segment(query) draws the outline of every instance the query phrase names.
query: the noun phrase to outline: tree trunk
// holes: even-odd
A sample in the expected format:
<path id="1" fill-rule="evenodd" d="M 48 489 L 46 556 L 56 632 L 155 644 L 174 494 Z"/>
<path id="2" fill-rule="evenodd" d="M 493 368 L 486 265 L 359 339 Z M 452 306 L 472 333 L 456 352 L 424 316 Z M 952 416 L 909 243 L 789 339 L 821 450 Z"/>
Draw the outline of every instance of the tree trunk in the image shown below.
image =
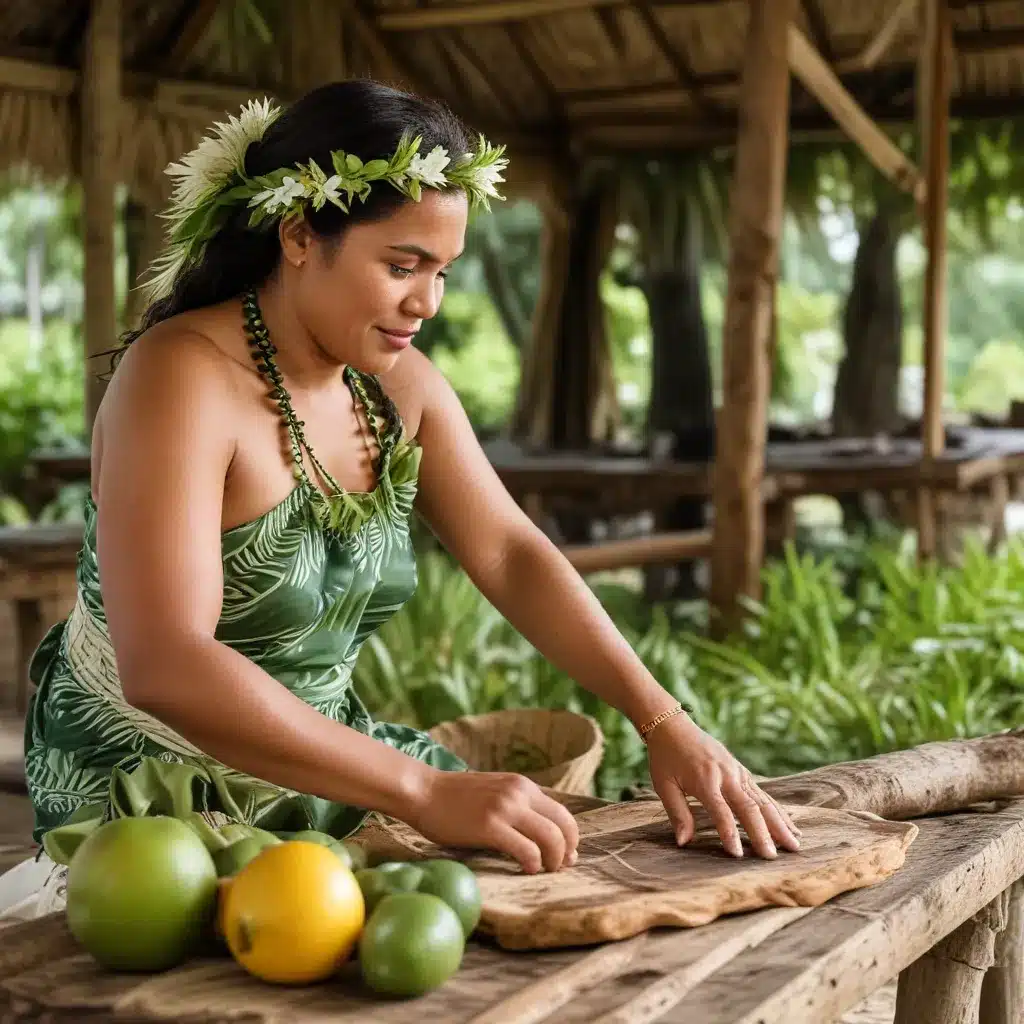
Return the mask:
<path id="1" fill-rule="evenodd" d="M 854 267 L 853 282 L 843 317 L 845 352 L 839 367 L 835 384 L 832 420 L 834 434 L 839 437 L 869 437 L 894 434 L 900 423 L 898 400 L 902 342 L 902 306 L 896 266 L 896 249 L 899 237 L 891 210 L 879 209 L 861 236 Z M 869 525 L 870 520 L 864 501 L 858 496 L 843 500 L 844 519 L 848 527 Z"/>
<path id="2" fill-rule="evenodd" d="M 700 294 L 700 240 L 697 231 L 690 231 L 677 268 L 656 270 L 645 275 L 642 286 L 647 300 L 652 333 L 652 379 L 647 427 L 648 437 L 652 442 L 662 434 L 671 437 L 669 449 L 674 459 L 685 461 L 710 461 L 714 452 L 714 408 L 709 347 Z M 695 562 L 689 561 L 673 566 L 652 568 L 646 575 L 646 591 L 649 600 L 693 597 L 699 590 L 694 576 Z M 703 529 L 707 523 L 704 499 L 682 499 L 660 513 L 657 520 L 659 530 L 678 531 Z"/>

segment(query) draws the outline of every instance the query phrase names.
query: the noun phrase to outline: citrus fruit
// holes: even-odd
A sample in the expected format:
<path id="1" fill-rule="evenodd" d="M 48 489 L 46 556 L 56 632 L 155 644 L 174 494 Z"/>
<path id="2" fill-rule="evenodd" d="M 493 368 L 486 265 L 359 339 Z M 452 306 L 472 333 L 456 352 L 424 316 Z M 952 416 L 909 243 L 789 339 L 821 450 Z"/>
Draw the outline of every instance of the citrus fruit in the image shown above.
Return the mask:
<path id="1" fill-rule="evenodd" d="M 126 971 L 160 971 L 181 963 L 203 938 L 216 907 L 217 875 L 214 863 L 202 841 L 188 825 L 168 816 L 120 818 L 103 824 L 87 837 L 75 852 L 68 870 L 66 919 L 70 932 L 103 967 Z"/>
<path id="2" fill-rule="evenodd" d="M 221 850 L 214 853 L 213 858 L 218 877 L 229 877 L 235 874 L 264 849 L 268 844 L 253 836 L 249 836 L 238 840 Z"/>
<path id="3" fill-rule="evenodd" d="M 330 835 L 314 830 L 306 830 L 294 833 L 288 838 L 292 841 L 304 842 L 317 844 L 330 847 L 335 844 L 336 840 Z"/>
<path id="4" fill-rule="evenodd" d="M 357 843 L 345 841 L 343 844 L 347 850 L 354 870 L 365 869 L 368 865 L 367 854 L 364 848 Z"/>
<path id="5" fill-rule="evenodd" d="M 426 893 L 404 892 L 387 896 L 381 900 L 367 922 L 359 942 L 359 957 L 362 976 L 367 985 L 378 994 L 401 997 L 419 996 L 440 986 L 457 971 L 461 963 L 465 945 L 463 927 L 456 913 L 440 898 Z"/>
<path id="6" fill-rule="evenodd" d="M 452 908 L 460 919 L 466 938 L 470 936 L 479 922 L 481 914 L 481 893 L 476 877 L 472 870 L 460 862 L 453 860 L 433 860 L 422 863 L 423 878 L 417 891 L 437 896 Z"/>
<path id="7" fill-rule="evenodd" d="M 423 877 L 423 871 L 420 866 L 404 862 L 386 862 L 379 865 L 374 869 L 387 877 L 388 883 L 394 891 L 413 891 L 417 889 Z"/>
<path id="8" fill-rule="evenodd" d="M 287 841 L 264 849 L 235 875 L 225 890 L 219 921 L 228 947 L 239 964 L 261 980 L 285 984 L 302 984 L 326 979 L 343 963 L 355 946 L 365 920 L 364 898 L 352 873 L 328 847 L 308 842 Z"/>
<path id="9" fill-rule="evenodd" d="M 387 875 L 381 873 L 375 869 L 360 869 L 354 873 L 363 895 L 367 918 L 371 915 L 376 906 L 385 896 L 393 894 L 398 890 L 391 885 Z"/>

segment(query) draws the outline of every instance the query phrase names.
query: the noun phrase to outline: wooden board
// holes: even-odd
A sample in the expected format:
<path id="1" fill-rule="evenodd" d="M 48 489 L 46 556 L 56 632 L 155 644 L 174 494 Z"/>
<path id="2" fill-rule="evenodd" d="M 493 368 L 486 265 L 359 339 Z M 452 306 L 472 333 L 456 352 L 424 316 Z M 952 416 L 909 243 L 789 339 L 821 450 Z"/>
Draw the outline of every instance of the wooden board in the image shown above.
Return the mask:
<path id="1" fill-rule="evenodd" d="M 628 938 L 655 927 L 696 927 L 722 916 L 770 906 L 817 906 L 845 891 L 879 882 L 899 869 L 918 828 L 913 824 L 884 821 L 866 813 L 797 806 L 787 808 L 803 834 L 799 853 L 782 852 L 774 862 L 750 855 L 738 860 L 726 855 L 704 809 L 694 806 L 698 833 L 684 850 L 676 846 L 671 825 L 659 801 L 635 801 L 601 807 L 577 816 L 581 833 L 578 864 L 555 874 L 525 875 L 510 861 L 482 855 L 467 860 L 478 874 L 483 896 L 482 930 L 506 949 L 539 949 L 589 945 Z M 395 859 L 447 855 L 404 825 L 389 822 L 361 838 L 368 846 Z"/>
<path id="2" fill-rule="evenodd" d="M 960 814 L 922 822 L 903 869 L 876 886 L 844 894 L 820 908 L 776 908 L 724 918 L 702 928 L 664 931 L 584 951 L 506 952 L 481 943 L 471 943 L 460 972 L 443 988 L 413 1003 L 375 1000 L 360 987 L 351 969 L 336 981 L 310 988 L 280 990 L 249 978 L 227 958 L 197 960 L 163 976 L 135 977 L 103 973 L 78 950 L 59 917 L 9 928 L 0 947 L 0 1019 L 11 1024 L 80 1024 L 87 1021 L 174 1021 L 183 1024 L 321 1024 L 403 1024 L 414 1019 L 439 1024 L 675 1024 L 789 1024 L 832 1021 L 906 966 L 1024 873 L 1024 800 L 990 813 Z"/>

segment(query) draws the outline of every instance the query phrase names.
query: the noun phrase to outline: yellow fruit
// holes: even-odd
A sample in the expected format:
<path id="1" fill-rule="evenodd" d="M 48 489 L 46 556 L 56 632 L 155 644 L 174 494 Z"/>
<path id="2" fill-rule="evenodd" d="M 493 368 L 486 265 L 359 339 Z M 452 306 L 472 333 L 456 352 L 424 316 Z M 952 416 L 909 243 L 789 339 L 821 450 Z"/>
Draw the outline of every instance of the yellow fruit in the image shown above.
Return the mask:
<path id="1" fill-rule="evenodd" d="M 288 842 L 268 847 L 237 873 L 222 891 L 223 901 L 219 921 L 228 947 L 238 963 L 250 973 L 265 981 L 286 984 L 304 984 L 326 979 L 337 970 L 355 948 L 366 917 L 362 892 L 352 873 L 329 847 L 303 842 Z"/>

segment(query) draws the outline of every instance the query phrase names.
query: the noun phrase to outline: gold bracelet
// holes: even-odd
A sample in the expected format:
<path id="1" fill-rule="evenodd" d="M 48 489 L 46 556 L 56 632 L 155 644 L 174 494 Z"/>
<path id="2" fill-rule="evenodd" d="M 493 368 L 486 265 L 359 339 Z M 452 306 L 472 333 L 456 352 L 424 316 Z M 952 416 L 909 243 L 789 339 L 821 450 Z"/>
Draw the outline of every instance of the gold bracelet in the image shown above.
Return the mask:
<path id="1" fill-rule="evenodd" d="M 677 702 L 675 706 L 657 716 L 639 728 L 639 736 L 646 742 L 649 735 L 656 727 L 665 721 L 677 715 L 689 711 L 682 703 Z"/>

